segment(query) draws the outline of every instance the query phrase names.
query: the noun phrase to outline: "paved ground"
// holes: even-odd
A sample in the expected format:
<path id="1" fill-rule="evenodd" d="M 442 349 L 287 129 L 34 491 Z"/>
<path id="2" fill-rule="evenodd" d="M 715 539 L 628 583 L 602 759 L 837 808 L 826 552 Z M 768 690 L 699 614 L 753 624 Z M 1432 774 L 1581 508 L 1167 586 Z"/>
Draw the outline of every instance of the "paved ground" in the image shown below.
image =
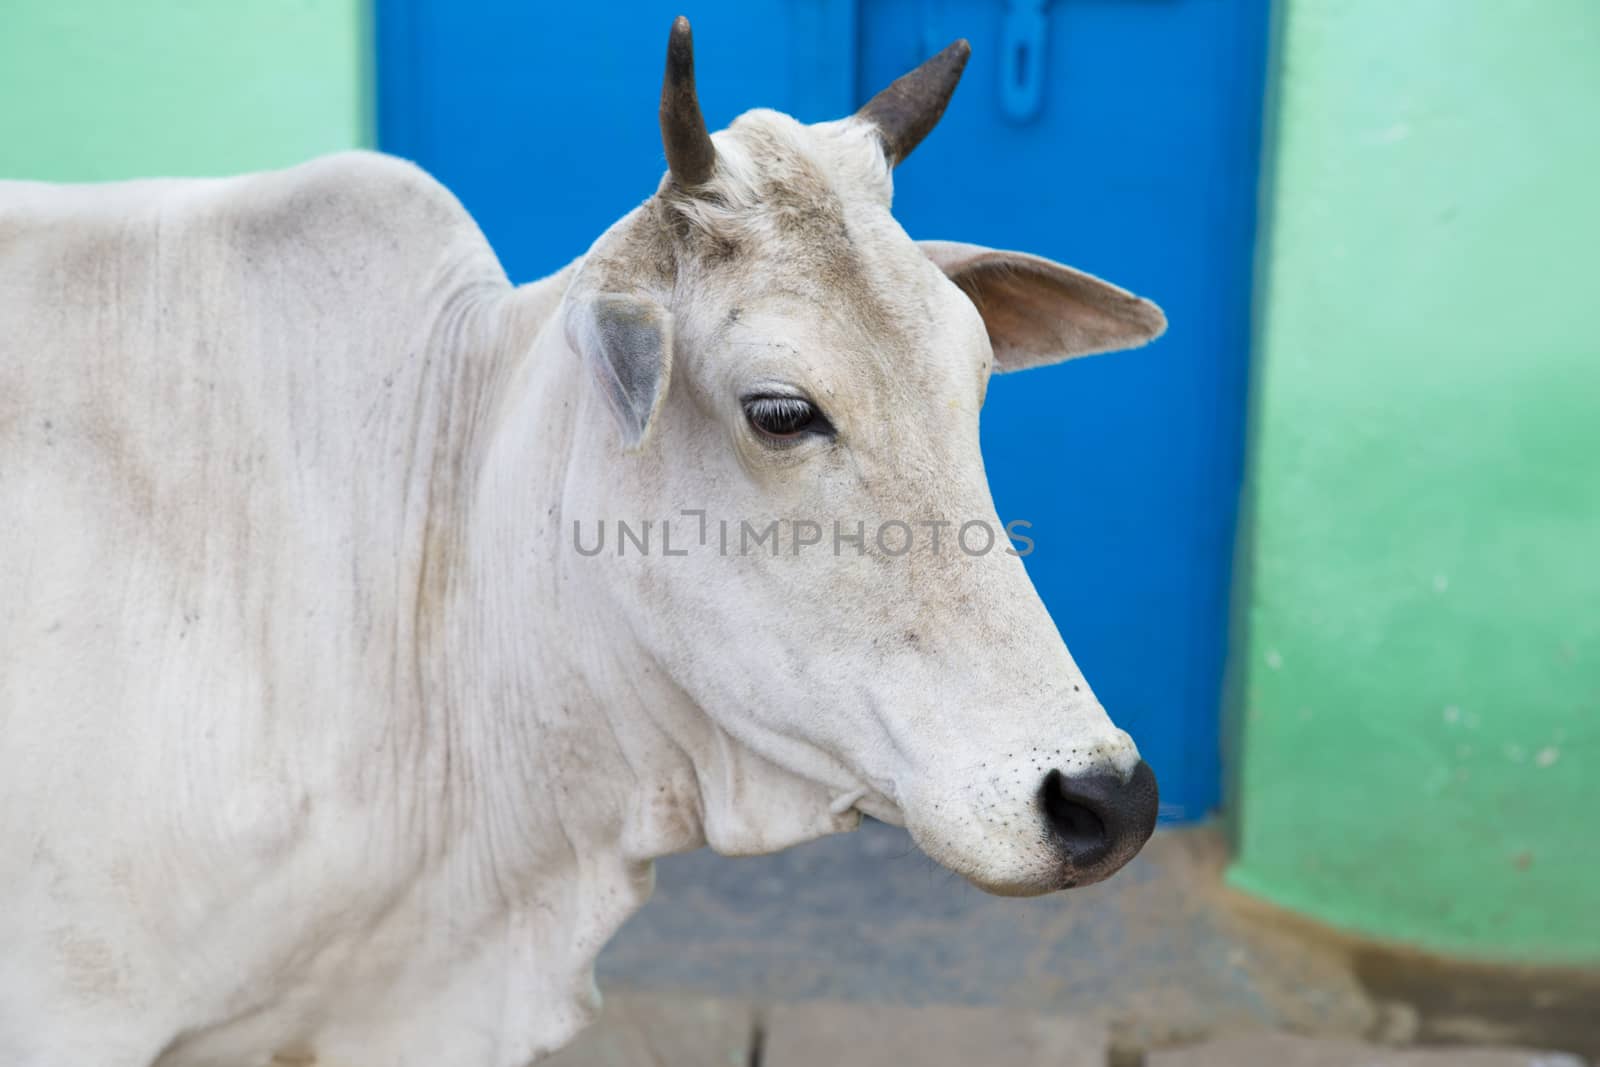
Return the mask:
<path id="1" fill-rule="evenodd" d="M 1116 1067 L 1132 1063 L 1153 1067 L 1585 1067 L 1577 1057 L 1559 1053 L 1509 1049 L 1419 1049 L 1387 1047 L 1370 1043 L 1269 1034 L 1228 1038 L 1130 1056 L 1116 1054 L 1104 1025 L 1085 1019 L 961 1005 L 892 1006 L 818 1001 L 759 1006 L 746 1001 L 653 994 L 612 996 L 600 1023 L 548 1063 L 552 1067 Z"/>
<path id="2" fill-rule="evenodd" d="M 1215 893 L 1224 857 L 1215 833 L 1161 832 L 1129 867 L 1105 884 L 1034 899 L 1005 899 L 986 895 L 928 861 L 897 828 L 869 822 L 861 829 L 772 856 L 732 860 L 701 851 L 662 862 L 654 899 L 627 924 L 599 960 L 601 988 L 697 993 L 774 1003 L 812 999 L 873 1002 L 988 1005 L 1106 1020 L 1141 1047 L 1241 1029 L 1287 1028 L 1310 1033 L 1363 1034 L 1378 1026 L 1381 1011 L 1337 957 L 1307 949 L 1299 940 L 1260 935 L 1218 905 Z"/>
<path id="3" fill-rule="evenodd" d="M 1273 1031 L 1382 1044 L 1447 1043 L 1558 1048 L 1600 1060 L 1600 975 L 1569 980 L 1498 972 L 1464 983 L 1455 969 L 1370 954 L 1269 915 L 1219 886 L 1224 856 L 1219 834 L 1209 829 L 1163 830 L 1131 865 L 1107 884 L 1031 900 L 987 897 L 929 862 L 898 829 L 870 822 L 860 830 L 769 857 L 729 860 L 702 851 L 662 862 L 655 897 L 622 931 L 601 957 L 598 974 L 603 991 L 699 996 L 763 1006 L 769 1065 L 786 1046 L 797 1002 L 834 1001 L 886 1012 L 898 1006 L 940 1005 L 929 1018 L 963 1018 L 942 1005 L 1000 1009 L 1098 1026 L 1116 1063 L 1137 1063 L 1145 1051 L 1187 1046 L 1228 1036 Z M 1028 1062 L 1075 1064 L 1054 1050 Z M 1179 1061 L 1150 1059 L 1151 1067 L 1178 1067 Z M 1387 1066 L 1407 1060 L 1358 1060 Z M 691 1063 L 682 1057 L 644 1062 Z M 820 1024 L 799 1028 L 820 1035 Z M 907 1024 L 906 1033 L 931 1031 Z"/>

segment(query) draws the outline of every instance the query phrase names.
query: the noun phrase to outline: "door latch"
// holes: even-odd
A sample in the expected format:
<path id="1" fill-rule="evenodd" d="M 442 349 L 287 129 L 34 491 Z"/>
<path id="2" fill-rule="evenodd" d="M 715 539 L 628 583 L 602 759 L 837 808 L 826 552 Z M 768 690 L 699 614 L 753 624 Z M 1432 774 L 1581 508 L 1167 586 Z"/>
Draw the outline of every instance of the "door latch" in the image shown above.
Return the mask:
<path id="1" fill-rule="evenodd" d="M 1002 110 L 1008 119 L 1020 123 L 1029 122 L 1037 116 L 1043 104 L 1047 29 L 1046 0 L 1006 0 L 1001 37 L 1001 83 L 1000 90 Z"/>

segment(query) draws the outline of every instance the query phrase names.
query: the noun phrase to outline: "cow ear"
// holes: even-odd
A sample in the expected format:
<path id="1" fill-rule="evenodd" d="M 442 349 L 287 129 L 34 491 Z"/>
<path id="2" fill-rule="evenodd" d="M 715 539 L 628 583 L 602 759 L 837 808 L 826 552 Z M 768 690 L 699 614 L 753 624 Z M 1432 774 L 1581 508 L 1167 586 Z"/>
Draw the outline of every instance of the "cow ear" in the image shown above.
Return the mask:
<path id="1" fill-rule="evenodd" d="M 922 241 L 921 248 L 972 301 L 983 318 L 995 354 L 997 371 L 1006 372 L 1050 364 L 1078 356 L 1139 346 L 1163 334 L 1167 320 L 1158 306 L 1090 275 L 1040 257 L 956 242 Z"/>
<path id="2" fill-rule="evenodd" d="M 566 310 L 565 329 L 568 343 L 579 355 L 615 418 L 627 452 L 641 449 L 668 388 L 672 361 L 673 321 L 671 314 L 654 299 L 630 294 L 601 292 L 578 297 Z"/>

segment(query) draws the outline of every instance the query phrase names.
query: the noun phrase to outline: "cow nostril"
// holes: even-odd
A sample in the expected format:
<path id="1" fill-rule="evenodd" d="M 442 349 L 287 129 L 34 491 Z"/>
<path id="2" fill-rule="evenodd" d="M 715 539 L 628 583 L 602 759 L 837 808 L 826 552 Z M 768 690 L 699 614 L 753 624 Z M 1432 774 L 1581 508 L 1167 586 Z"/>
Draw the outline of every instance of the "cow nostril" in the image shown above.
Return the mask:
<path id="1" fill-rule="evenodd" d="M 1101 814 L 1090 805 L 1091 799 L 1072 789 L 1070 780 L 1057 769 L 1048 773 L 1041 789 L 1041 802 L 1052 834 L 1076 863 L 1092 863 L 1105 851 L 1108 844 L 1105 821 Z"/>
<path id="2" fill-rule="evenodd" d="M 1158 810 L 1159 794 L 1153 771 L 1141 760 L 1126 778 L 1109 772 L 1070 777 L 1057 770 L 1049 771 L 1039 792 L 1040 804 L 1051 836 L 1078 883 L 1103 878 L 1127 862 L 1152 835 Z"/>

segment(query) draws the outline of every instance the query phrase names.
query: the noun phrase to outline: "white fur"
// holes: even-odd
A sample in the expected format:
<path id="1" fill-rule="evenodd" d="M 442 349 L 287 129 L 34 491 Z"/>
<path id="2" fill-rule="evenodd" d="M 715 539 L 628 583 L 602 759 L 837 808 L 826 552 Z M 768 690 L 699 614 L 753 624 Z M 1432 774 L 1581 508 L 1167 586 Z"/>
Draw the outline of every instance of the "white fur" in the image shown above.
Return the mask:
<path id="1" fill-rule="evenodd" d="M 578 555 L 571 524 L 670 517 L 691 506 L 721 517 L 995 518 L 981 468 L 976 427 L 990 350 L 979 315 L 888 217 L 887 171 L 864 154 L 868 136 L 849 122 L 812 129 L 758 113 L 743 128 L 790 140 L 834 184 L 884 330 L 874 337 L 785 264 L 754 251 L 732 271 L 680 263 L 676 278 L 637 281 L 676 316 L 676 367 L 645 448 L 627 456 L 561 325 L 590 274 L 623 271 L 647 211 L 628 216 L 575 268 L 513 290 L 475 225 L 449 194 L 409 164 L 357 153 L 244 179 L 80 187 L 0 184 L 0 710 L 0 1059 L 9 1067 L 241 1067 L 283 1060 L 333 1065 L 520 1065 L 564 1043 L 597 1009 L 591 965 L 608 936 L 649 894 L 652 858 L 708 843 L 724 853 L 761 853 L 856 825 L 861 810 L 907 824 L 928 854 L 985 887 L 1010 893 L 1051 889 L 1057 868 L 1033 800 L 1044 770 L 1130 769 L 1137 753 L 1088 691 L 1014 556 L 863 556 Z M 840 427 L 840 443 L 770 450 L 739 415 L 740 390 L 777 379 L 806 387 Z M 759 189 L 761 167 L 736 129 L 717 138 L 731 189 Z M 762 227 L 758 205 L 733 198 L 695 225 Z"/>

